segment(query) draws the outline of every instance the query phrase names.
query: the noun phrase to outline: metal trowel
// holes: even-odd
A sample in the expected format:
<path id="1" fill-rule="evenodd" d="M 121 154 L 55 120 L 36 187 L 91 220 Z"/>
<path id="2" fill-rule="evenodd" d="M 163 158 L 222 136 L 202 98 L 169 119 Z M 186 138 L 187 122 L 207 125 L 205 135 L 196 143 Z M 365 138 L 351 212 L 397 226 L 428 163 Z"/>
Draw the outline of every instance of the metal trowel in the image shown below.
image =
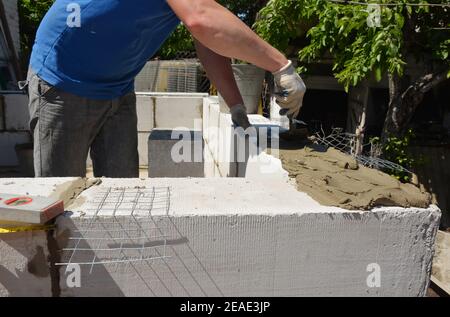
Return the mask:
<path id="1" fill-rule="evenodd" d="M 308 138 L 309 134 L 308 128 L 308 124 L 304 121 L 292 118 L 289 117 L 289 130 L 284 132 L 281 132 L 280 135 L 281 138 L 287 141 L 302 140 Z M 281 111 L 280 114 L 282 114 Z"/>

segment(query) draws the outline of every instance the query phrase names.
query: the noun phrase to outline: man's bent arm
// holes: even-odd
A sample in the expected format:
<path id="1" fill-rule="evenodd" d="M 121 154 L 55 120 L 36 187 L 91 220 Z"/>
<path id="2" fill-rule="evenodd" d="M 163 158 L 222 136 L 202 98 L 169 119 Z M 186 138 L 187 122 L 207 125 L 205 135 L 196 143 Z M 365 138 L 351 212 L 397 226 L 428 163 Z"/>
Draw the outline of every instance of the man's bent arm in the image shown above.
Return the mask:
<path id="1" fill-rule="evenodd" d="M 221 94 L 228 106 L 231 107 L 239 104 L 243 104 L 243 100 L 236 83 L 229 58 L 220 55 L 212 51 L 196 40 L 195 39 L 195 44 L 198 56 L 202 64 L 206 71 L 208 77 Z"/>
<path id="2" fill-rule="evenodd" d="M 220 55 L 239 59 L 248 62 L 271 72 L 275 72 L 281 69 L 289 63 L 284 55 L 259 37 L 247 26 L 238 18 L 228 10 L 213 0 L 166 0 L 174 11 L 176 15 L 180 18 L 195 38 L 205 46 Z"/>
<path id="3" fill-rule="evenodd" d="M 242 97 L 236 83 L 229 58 L 220 55 L 214 52 L 203 45 L 199 41 L 195 40 L 195 42 L 197 53 L 206 71 L 209 78 L 221 94 L 228 106 L 229 106 L 232 120 L 235 125 L 241 127 L 245 130 L 250 127 L 250 124 L 243 101 Z"/>

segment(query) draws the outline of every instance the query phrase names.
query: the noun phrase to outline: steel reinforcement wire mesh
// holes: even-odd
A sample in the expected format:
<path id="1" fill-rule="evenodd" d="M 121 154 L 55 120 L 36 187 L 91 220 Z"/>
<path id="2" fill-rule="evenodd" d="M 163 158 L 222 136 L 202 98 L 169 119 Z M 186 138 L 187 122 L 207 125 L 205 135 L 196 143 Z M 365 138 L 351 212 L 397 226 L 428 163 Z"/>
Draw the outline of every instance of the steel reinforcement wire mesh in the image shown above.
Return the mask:
<path id="1" fill-rule="evenodd" d="M 355 158 L 358 163 L 364 166 L 377 169 L 383 171 L 394 171 L 405 172 L 411 174 L 411 172 L 402 166 L 387 160 L 381 158 L 381 150 L 378 144 L 370 142 L 362 145 L 362 154 L 358 154 L 356 150 L 357 146 L 357 135 L 345 132 L 340 128 L 334 128 L 330 134 L 326 134 L 323 130 L 314 135 L 315 142 L 328 147 L 332 147 Z"/>
<path id="2" fill-rule="evenodd" d="M 87 210 L 91 216 L 81 217 L 79 222 L 68 239 L 67 246 L 61 249 L 61 262 L 55 265 L 59 266 L 67 266 L 74 265 L 90 267 L 90 273 L 96 265 L 117 264 L 125 264 L 158 260 L 166 258 L 167 234 L 169 229 L 168 212 L 170 205 L 170 187 L 154 187 L 145 189 L 133 188 L 107 188 L 97 193 L 94 200 L 90 202 L 92 207 Z"/>

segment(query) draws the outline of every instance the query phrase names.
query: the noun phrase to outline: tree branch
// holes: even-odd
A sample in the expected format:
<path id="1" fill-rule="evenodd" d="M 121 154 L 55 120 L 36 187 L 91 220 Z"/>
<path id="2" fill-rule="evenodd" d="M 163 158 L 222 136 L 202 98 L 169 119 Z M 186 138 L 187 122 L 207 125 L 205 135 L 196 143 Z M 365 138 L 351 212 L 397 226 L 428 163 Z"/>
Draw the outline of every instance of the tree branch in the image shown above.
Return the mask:
<path id="1" fill-rule="evenodd" d="M 442 82 L 447 79 L 447 69 L 443 69 L 438 72 L 430 73 L 424 75 L 419 78 L 406 89 L 402 95 L 402 99 L 408 103 L 414 105 L 418 105 L 423 99 L 424 95 L 428 92 L 433 88 Z"/>

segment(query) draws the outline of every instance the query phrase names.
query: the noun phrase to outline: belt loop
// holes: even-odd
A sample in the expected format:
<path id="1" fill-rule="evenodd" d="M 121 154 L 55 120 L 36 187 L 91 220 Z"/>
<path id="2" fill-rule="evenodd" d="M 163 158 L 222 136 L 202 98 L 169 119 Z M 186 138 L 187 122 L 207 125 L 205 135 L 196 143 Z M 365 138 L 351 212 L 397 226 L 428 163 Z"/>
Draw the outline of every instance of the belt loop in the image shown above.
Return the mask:
<path id="1" fill-rule="evenodd" d="M 18 81 L 17 83 L 19 90 L 20 90 L 25 94 L 29 95 L 29 88 L 28 90 L 29 85 L 29 81 L 27 80 L 23 81 Z"/>

